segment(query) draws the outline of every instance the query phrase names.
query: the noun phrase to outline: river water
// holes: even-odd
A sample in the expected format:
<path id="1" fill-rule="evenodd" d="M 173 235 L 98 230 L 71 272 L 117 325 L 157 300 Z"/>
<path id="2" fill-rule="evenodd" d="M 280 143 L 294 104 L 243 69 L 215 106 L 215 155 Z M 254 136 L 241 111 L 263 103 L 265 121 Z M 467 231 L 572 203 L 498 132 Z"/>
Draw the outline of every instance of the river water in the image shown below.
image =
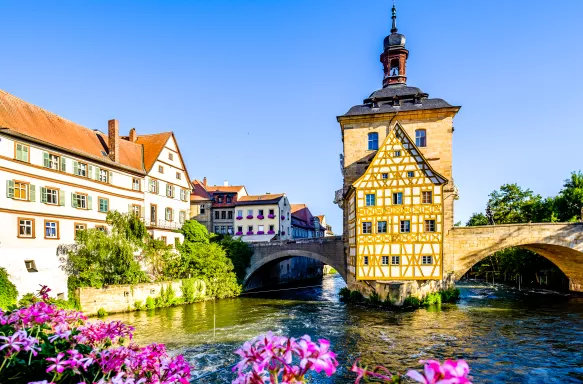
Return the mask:
<path id="1" fill-rule="evenodd" d="M 143 312 L 138 312 L 109 316 L 135 326 L 135 340 L 141 344 L 161 342 L 174 352 L 184 354 L 194 366 L 195 383 L 230 383 L 234 376 L 227 367 L 237 361 L 232 351 L 246 340 L 267 331 L 298 337 L 305 334 L 330 340 L 334 351 L 339 355 L 339 370 L 333 378 L 314 377 L 312 383 L 354 383 L 354 377 L 348 368 L 357 357 L 368 364 L 381 364 L 393 371 L 405 372 L 409 368 L 419 368 L 418 359 L 465 358 L 470 365 L 474 383 L 583 383 L 583 297 L 542 291 L 520 291 L 506 286 L 477 283 L 458 284 L 462 294 L 460 302 L 408 312 L 383 310 L 345 304 L 338 301 L 338 291 L 345 285 L 339 275 L 324 276 L 322 286 L 248 295 L 216 302 L 216 336 L 213 330 L 213 302 L 207 302 Z"/>

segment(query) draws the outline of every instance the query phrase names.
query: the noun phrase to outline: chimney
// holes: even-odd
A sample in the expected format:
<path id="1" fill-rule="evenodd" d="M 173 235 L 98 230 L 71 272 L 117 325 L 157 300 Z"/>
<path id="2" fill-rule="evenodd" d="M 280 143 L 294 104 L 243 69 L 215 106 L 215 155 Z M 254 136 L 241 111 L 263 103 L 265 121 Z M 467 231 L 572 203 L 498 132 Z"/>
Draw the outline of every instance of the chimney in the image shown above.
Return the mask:
<path id="1" fill-rule="evenodd" d="M 131 142 L 135 142 L 137 138 L 136 128 L 131 128 L 129 132 L 129 141 Z"/>
<path id="2" fill-rule="evenodd" d="M 108 121 L 108 136 L 109 156 L 111 160 L 115 162 L 119 162 L 119 144 L 120 140 L 119 135 L 119 124 L 117 120 L 113 119 Z"/>
<path id="3" fill-rule="evenodd" d="M 227 180 L 224 181 L 224 186 L 227 187 L 229 186 L 229 184 Z"/>
<path id="4" fill-rule="evenodd" d="M 203 179 L 203 185 L 206 190 L 207 187 L 207 179 L 205 176 Z"/>

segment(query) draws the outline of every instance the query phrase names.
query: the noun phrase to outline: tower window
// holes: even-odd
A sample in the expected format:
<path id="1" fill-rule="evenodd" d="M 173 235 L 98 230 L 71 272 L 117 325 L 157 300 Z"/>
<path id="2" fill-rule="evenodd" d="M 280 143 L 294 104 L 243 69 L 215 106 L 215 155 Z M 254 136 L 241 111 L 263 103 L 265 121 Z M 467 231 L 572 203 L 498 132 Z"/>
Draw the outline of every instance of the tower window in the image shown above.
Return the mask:
<path id="1" fill-rule="evenodd" d="M 392 256 L 391 259 L 391 264 L 396 265 L 400 265 L 400 256 Z"/>
<path id="2" fill-rule="evenodd" d="M 374 132 L 368 134 L 368 150 L 378 150 L 378 133 Z"/>
<path id="3" fill-rule="evenodd" d="M 390 76 L 399 76 L 399 60 L 397 59 L 392 59 L 390 63 Z"/>
<path id="4" fill-rule="evenodd" d="M 409 233 L 410 231 L 410 220 L 401 220 L 400 223 L 400 232 L 403 233 Z"/>
<path id="5" fill-rule="evenodd" d="M 403 195 L 402 192 L 395 192 L 397 193 L 393 193 L 393 203 L 394 205 L 398 205 L 402 204 L 402 199 Z"/>
<path id="6" fill-rule="evenodd" d="M 383 173 L 382 175 L 382 179 L 388 179 L 388 173 Z"/>
<path id="7" fill-rule="evenodd" d="M 370 222 L 363 222 L 362 233 L 365 234 L 371 234 L 372 232 L 372 223 Z"/>
<path id="8" fill-rule="evenodd" d="M 422 191 L 422 203 L 425 204 L 431 204 L 432 202 L 432 192 L 430 191 Z"/>
<path id="9" fill-rule="evenodd" d="M 413 171 L 408 171 L 407 173 L 407 177 L 410 178 L 414 177 L 415 176 L 415 172 Z"/>
<path id="10" fill-rule="evenodd" d="M 426 135 L 426 130 L 424 129 L 419 129 L 415 131 L 415 135 L 416 145 L 418 147 L 425 147 L 427 146 Z"/>
<path id="11" fill-rule="evenodd" d="M 401 152 L 400 150 L 396 150 L 395 152 L 394 150 L 394 157 L 399 157 L 401 156 Z"/>
<path id="12" fill-rule="evenodd" d="M 425 265 L 429 265 L 433 264 L 433 261 L 432 256 L 422 256 L 422 264 Z"/>
<path id="13" fill-rule="evenodd" d="M 373 194 L 366 194 L 366 206 L 375 206 L 375 195 Z"/>
<path id="14" fill-rule="evenodd" d="M 369 258 L 368 256 L 364 256 L 363 259 L 363 264 L 365 265 L 369 265 Z"/>
<path id="15" fill-rule="evenodd" d="M 388 265 L 388 261 L 389 257 L 387 256 L 382 256 L 381 264 L 384 265 Z"/>

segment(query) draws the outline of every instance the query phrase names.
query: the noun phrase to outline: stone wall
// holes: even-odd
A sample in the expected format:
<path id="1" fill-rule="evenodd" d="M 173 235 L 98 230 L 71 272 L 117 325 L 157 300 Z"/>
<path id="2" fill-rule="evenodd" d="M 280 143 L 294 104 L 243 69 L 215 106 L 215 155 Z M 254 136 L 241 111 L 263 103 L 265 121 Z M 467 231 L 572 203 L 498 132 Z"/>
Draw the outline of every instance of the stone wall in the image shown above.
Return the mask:
<path id="1" fill-rule="evenodd" d="M 166 290 L 171 285 L 176 297 L 182 297 L 182 281 L 169 281 L 171 282 L 149 283 L 130 285 L 121 285 L 109 286 L 102 288 L 78 288 L 76 292 L 82 311 L 89 316 L 96 314 L 101 307 L 109 313 L 123 312 L 135 310 L 134 305 L 136 301 L 141 301 L 142 305 L 145 305 L 146 299 L 149 297 L 155 298 L 159 296 L 162 289 Z M 204 297 L 204 282 L 200 294 Z"/>

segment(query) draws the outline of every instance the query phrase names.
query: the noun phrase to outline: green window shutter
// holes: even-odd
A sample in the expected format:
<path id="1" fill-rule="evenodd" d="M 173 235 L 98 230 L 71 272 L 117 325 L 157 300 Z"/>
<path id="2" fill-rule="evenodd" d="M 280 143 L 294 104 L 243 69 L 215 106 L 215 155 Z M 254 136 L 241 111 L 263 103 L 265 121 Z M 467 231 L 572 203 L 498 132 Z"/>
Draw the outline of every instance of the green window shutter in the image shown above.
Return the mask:
<path id="1" fill-rule="evenodd" d="M 100 178 L 100 168 L 98 167 L 94 167 L 95 171 L 94 172 L 94 176 L 95 180 L 99 180 Z"/>
<path id="2" fill-rule="evenodd" d="M 43 163 L 44 167 L 49 167 L 49 153 L 47 152 L 43 152 Z"/>
<path id="3" fill-rule="evenodd" d="M 76 175 L 80 174 L 79 173 L 79 163 L 77 161 L 73 160 L 73 173 Z"/>
<path id="4" fill-rule="evenodd" d="M 66 170 L 66 159 L 65 157 L 61 157 L 61 166 L 60 170 L 63 172 L 67 171 Z"/>
<path id="5" fill-rule="evenodd" d="M 25 146 L 22 147 L 23 157 L 23 161 L 29 161 L 29 147 Z"/>
<path id="6" fill-rule="evenodd" d="M 14 196 L 14 181 L 12 180 L 7 180 L 7 193 L 6 191 L 7 198 L 13 198 Z"/>
<path id="7" fill-rule="evenodd" d="M 162 194 L 160 192 L 159 185 L 159 181 L 156 180 L 155 183 L 156 181 L 156 189 L 158 194 Z"/>
<path id="8" fill-rule="evenodd" d="M 87 170 L 87 178 L 92 179 L 98 180 L 98 176 L 96 179 L 94 172 L 94 167 L 92 165 L 88 165 Z"/>
<path id="9" fill-rule="evenodd" d="M 65 191 L 61 191 L 63 190 L 59 191 L 59 205 L 61 206 L 65 206 Z"/>
<path id="10" fill-rule="evenodd" d="M 171 188 L 171 195 L 174 199 L 176 197 L 175 190 L 176 192 L 176 188 L 173 186 L 169 187 Z"/>
<path id="11" fill-rule="evenodd" d="M 112 184 L 113 172 L 111 171 L 109 171 L 108 183 Z"/>
<path id="12" fill-rule="evenodd" d="M 71 205 L 73 208 L 77 208 L 77 201 L 75 195 L 76 195 L 75 193 L 71 193 Z"/>
<path id="13" fill-rule="evenodd" d="M 90 210 L 92 209 L 92 198 L 91 196 L 87 196 L 87 209 Z"/>
<path id="14" fill-rule="evenodd" d="M 22 160 L 22 145 L 18 144 L 16 146 L 16 152 L 15 156 L 17 160 Z"/>
<path id="15" fill-rule="evenodd" d="M 36 201 L 36 189 L 34 185 L 29 185 L 29 201 L 33 202 Z"/>
<path id="16" fill-rule="evenodd" d="M 40 192 L 41 193 L 40 200 L 41 203 L 46 203 L 47 201 L 47 197 L 46 195 L 47 191 L 45 187 L 41 187 Z"/>

